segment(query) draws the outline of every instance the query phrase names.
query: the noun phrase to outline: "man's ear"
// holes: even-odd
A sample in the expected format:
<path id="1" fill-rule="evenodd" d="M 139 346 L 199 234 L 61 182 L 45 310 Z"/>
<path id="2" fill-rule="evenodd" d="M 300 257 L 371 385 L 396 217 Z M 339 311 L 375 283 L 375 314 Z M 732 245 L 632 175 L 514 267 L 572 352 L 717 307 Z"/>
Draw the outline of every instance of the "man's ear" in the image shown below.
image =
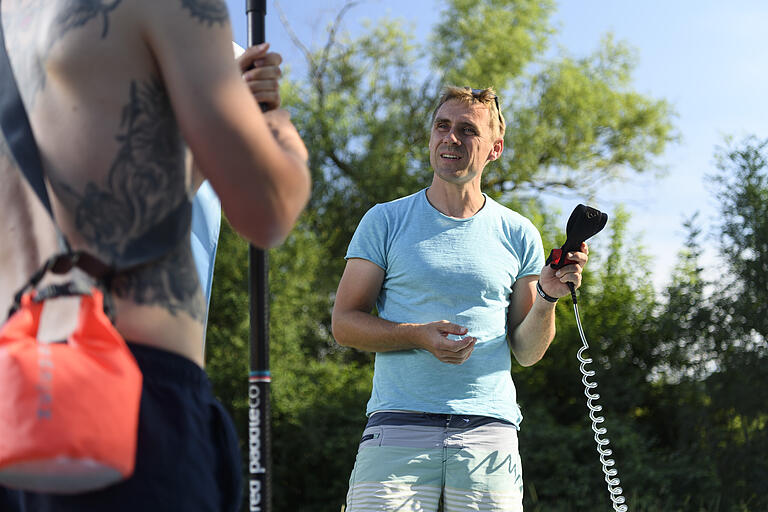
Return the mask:
<path id="1" fill-rule="evenodd" d="M 500 138 L 493 142 L 493 146 L 488 156 L 488 161 L 492 161 L 498 159 L 501 155 L 503 151 L 504 145 L 503 138 Z"/>

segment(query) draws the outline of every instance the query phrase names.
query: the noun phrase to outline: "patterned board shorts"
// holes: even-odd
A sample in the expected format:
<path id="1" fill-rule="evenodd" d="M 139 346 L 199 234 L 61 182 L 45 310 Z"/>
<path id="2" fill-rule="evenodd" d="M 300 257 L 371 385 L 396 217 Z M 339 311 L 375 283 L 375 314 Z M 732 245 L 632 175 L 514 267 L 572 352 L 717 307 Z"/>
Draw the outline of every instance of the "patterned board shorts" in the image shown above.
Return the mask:
<path id="1" fill-rule="evenodd" d="M 518 450 L 517 430 L 514 425 L 497 419 L 479 416 L 392 412 L 380 412 L 371 416 L 363 433 L 349 487 L 346 512 L 381 511 L 413 511 L 436 512 L 441 501 L 444 512 L 487 511 L 522 512 L 523 485 L 521 463 Z"/>

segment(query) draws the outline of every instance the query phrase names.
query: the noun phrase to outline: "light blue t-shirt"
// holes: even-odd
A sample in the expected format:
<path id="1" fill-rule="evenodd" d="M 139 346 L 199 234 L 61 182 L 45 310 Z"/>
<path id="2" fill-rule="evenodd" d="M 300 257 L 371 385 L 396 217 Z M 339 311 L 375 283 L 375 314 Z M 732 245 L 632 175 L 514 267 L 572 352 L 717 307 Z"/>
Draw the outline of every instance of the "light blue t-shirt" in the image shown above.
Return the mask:
<path id="1" fill-rule="evenodd" d="M 511 357 L 506 338 L 506 315 L 514 282 L 521 277 L 539 274 L 544 264 L 544 254 L 540 234 L 530 221 L 486 196 L 483 208 L 470 218 L 459 219 L 443 215 L 428 202 L 425 189 L 415 194 L 373 207 L 363 217 L 350 243 L 346 257 L 367 259 L 385 270 L 385 277 L 376 303 L 380 318 L 395 322 L 422 323 L 445 320 L 464 326 L 478 340 L 470 357 L 461 365 L 444 364 L 424 349 L 376 353 L 372 394 L 367 407 L 367 414 L 382 410 L 406 410 L 436 413 L 482 415 L 504 419 L 518 426 L 522 418 L 516 399 L 516 391 L 511 378 Z"/>
<path id="2" fill-rule="evenodd" d="M 204 181 L 199 188 L 193 200 L 190 242 L 195 263 L 206 304 L 206 308 L 204 324 L 203 347 L 205 343 L 205 337 L 211 293 L 215 259 L 219 237 L 221 221 L 221 205 L 218 197 L 208 181 Z"/>

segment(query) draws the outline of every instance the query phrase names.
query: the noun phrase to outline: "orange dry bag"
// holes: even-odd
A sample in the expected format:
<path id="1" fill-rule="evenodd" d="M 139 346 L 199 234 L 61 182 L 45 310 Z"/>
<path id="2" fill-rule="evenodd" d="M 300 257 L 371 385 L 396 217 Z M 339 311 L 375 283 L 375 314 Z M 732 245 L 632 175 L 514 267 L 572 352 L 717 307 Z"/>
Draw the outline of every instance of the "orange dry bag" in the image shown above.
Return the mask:
<path id="1" fill-rule="evenodd" d="M 44 302 L 35 301 L 35 291 L 24 294 L 20 307 L 0 330 L 0 484 L 10 487 L 43 492 L 76 493 L 104 487 L 132 475 L 134 465 L 142 376 L 132 354 L 103 311 L 103 295 L 94 287 L 89 294 L 81 295 L 77 326 L 65 343 L 40 343 L 36 337 Z"/>

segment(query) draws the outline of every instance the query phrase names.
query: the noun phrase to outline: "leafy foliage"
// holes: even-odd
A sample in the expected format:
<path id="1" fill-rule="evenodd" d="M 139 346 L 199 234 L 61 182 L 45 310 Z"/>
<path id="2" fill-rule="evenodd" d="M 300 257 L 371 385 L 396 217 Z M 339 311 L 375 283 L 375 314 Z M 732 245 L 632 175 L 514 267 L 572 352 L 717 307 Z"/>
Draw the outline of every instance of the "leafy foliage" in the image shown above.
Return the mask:
<path id="1" fill-rule="evenodd" d="M 720 201 L 723 215 L 720 226 L 720 242 L 728 266 L 735 279 L 729 285 L 729 293 L 725 294 L 727 302 L 733 303 L 733 325 L 738 326 L 740 335 L 748 336 L 751 332 L 764 338 L 768 335 L 768 305 L 765 301 L 768 285 L 768 140 L 761 141 L 751 136 L 735 147 L 732 141 L 728 141 L 730 146 L 720 150 L 717 156 L 719 173 L 711 177 L 718 190 L 717 197 Z"/>
<path id="2" fill-rule="evenodd" d="M 608 36 L 593 55 L 580 59 L 567 58 L 546 64 L 520 92 L 521 104 L 509 126 L 508 146 L 514 148 L 514 158 L 507 159 L 508 167 L 496 175 L 487 176 L 487 186 L 503 189 L 519 187 L 541 190 L 585 188 L 594 190 L 609 180 L 621 177 L 624 169 L 644 172 L 653 168 L 652 159 L 662 153 L 668 142 L 676 139 L 670 120 L 672 114 L 669 105 L 664 100 L 654 100 L 640 95 L 629 88 L 634 59 L 629 48 Z"/>

